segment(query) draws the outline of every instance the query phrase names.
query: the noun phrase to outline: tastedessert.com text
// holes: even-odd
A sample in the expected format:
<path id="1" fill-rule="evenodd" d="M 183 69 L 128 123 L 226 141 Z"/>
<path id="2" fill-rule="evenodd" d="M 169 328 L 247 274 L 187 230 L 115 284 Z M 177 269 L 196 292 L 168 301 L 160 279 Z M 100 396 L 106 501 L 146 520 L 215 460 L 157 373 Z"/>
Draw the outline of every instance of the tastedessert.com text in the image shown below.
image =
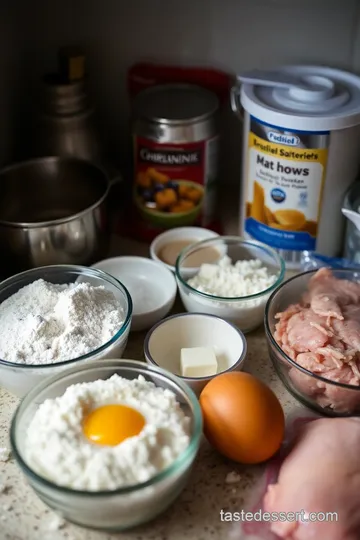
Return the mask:
<path id="1" fill-rule="evenodd" d="M 303 510 L 296 512 L 267 512 L 260 510 L 253 512 L 242 510 L 238 512 L 233 512 L 222 510 L 220 512 L 220 520 L 226 522 L 300 522 L 304 523 L 315 522 L 338 522 L 338 512 L 307 512 Z"/>

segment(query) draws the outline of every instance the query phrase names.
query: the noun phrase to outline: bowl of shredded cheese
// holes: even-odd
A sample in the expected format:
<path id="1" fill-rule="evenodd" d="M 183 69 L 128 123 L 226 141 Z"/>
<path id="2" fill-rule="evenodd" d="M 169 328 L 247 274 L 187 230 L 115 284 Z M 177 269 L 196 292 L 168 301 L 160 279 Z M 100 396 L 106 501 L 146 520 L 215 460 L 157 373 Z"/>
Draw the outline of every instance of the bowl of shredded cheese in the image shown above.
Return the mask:
<path id="1" fill-rule="evenodd" d="M 221 236 L 196 243 L 183 250 L 176 261 L 176 278 L 181 299 L 187 311 L 206 313 L 218 316 L 230 321 L 237 326 L 244 332 L 250 332 L 262 324 L 264 316 L 265 305 L 272 291 L 280 285 L 284 278 L 285 272 L 285 263 L 281 256 L 272 248 L 264 244 L 234 236 Z M 196 254 L 201 262 L 201 253 L 204 253 L 206 248 L 218 251 L 219 255 L 218 259 L 211 263 L 203 263 L 196 268 L 192 268 L 190 276 L 187 260 Z"/>
<path id="2" fill-rule="evenodd" d="M 121 358 L 127 342 L 132 316 L 132 300 L 125 286 L 116 279 L 102 271 L 79 266 L 57 265 L 29 270 L 14 276 L 0 283 L 0 384 L 10 392 L 20 397 L 26 394 L 32 387 L 43 379 L 75 364 L 106 358 Z"/>

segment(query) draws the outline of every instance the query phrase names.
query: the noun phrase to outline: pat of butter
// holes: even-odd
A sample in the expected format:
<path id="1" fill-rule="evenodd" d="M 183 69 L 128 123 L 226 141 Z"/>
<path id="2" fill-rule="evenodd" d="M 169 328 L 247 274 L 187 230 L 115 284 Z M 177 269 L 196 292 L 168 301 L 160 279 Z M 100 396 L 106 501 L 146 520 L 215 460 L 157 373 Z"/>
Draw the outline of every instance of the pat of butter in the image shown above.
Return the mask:
<path id="1" fill-rule="evenodd" d="M 217 373 L 218 367 L 216 356 L 214 350 L 210 347 L 195 347 L 193 348 L 182 348 L 180 361 L 181 367 L 181 375 L 185 377 L 201 377 L 212 376 Z"/>

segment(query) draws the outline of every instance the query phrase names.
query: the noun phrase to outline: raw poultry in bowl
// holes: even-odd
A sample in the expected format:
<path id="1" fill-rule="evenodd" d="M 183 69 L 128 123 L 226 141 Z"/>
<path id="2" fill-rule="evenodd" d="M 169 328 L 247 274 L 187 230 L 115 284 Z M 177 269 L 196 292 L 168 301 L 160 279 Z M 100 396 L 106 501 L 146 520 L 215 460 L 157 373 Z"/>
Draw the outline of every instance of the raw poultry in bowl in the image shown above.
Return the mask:
<path id="1" fill-rule="evenodd" d="M 324 268 L 317 271 L 309 272 L 295 277 L 286 282 L 270 297 L 265 314 L 265 325 L 271 359 L 282 381 L 291 393 L 302 402 L 324 414 L 336 416 L 360 414 L 360 273 L 350 270 L 332 270 Z"/>

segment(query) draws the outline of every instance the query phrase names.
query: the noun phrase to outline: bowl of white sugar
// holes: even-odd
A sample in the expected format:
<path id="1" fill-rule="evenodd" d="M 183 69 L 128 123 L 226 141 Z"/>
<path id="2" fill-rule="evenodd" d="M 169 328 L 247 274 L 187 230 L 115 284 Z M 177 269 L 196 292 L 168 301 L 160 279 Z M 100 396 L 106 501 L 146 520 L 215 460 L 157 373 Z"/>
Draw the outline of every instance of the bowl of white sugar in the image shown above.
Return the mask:
<path id="1" fill-rule="evenodd" d="M 93 360 L 100 360 L 104 358 L 121 358 L 126 346 L 132 318 L 132 300 L 125 286 L 116 279 L 102 271 L 79 266 L 65 265 L 57 265 L 33 269 L 16 275 L 0 283 L 0 384 L 10 392 L 20 397 L 24 396 L 33 386 L 45 378 L 56 374 L 65 368 Z"/>
<path id="2" fill-rule="evenodd" d="M 272 248 L 262 243 L 233 236 L 220 236 L 204 240 L 192 245 L 182 251 L 176 262 L 176 278 L 181 299 L 187 311 L 211 314 L 225 319 L 233 323 L 245 333 L 254 330 L 263 323 L 265 305 L 272 291 L 280 285 L 284 278 L 285 270 L 285 263 L 281 256 Z M 209 249 L 218 252 L 219 256 L 216 260 L 210 263 L 201 263 L 200 255 Z M 195 258 L 199 253 L 200 266 L 191 269 L 190 276 L 187 262 L 189 258 Z"/>

